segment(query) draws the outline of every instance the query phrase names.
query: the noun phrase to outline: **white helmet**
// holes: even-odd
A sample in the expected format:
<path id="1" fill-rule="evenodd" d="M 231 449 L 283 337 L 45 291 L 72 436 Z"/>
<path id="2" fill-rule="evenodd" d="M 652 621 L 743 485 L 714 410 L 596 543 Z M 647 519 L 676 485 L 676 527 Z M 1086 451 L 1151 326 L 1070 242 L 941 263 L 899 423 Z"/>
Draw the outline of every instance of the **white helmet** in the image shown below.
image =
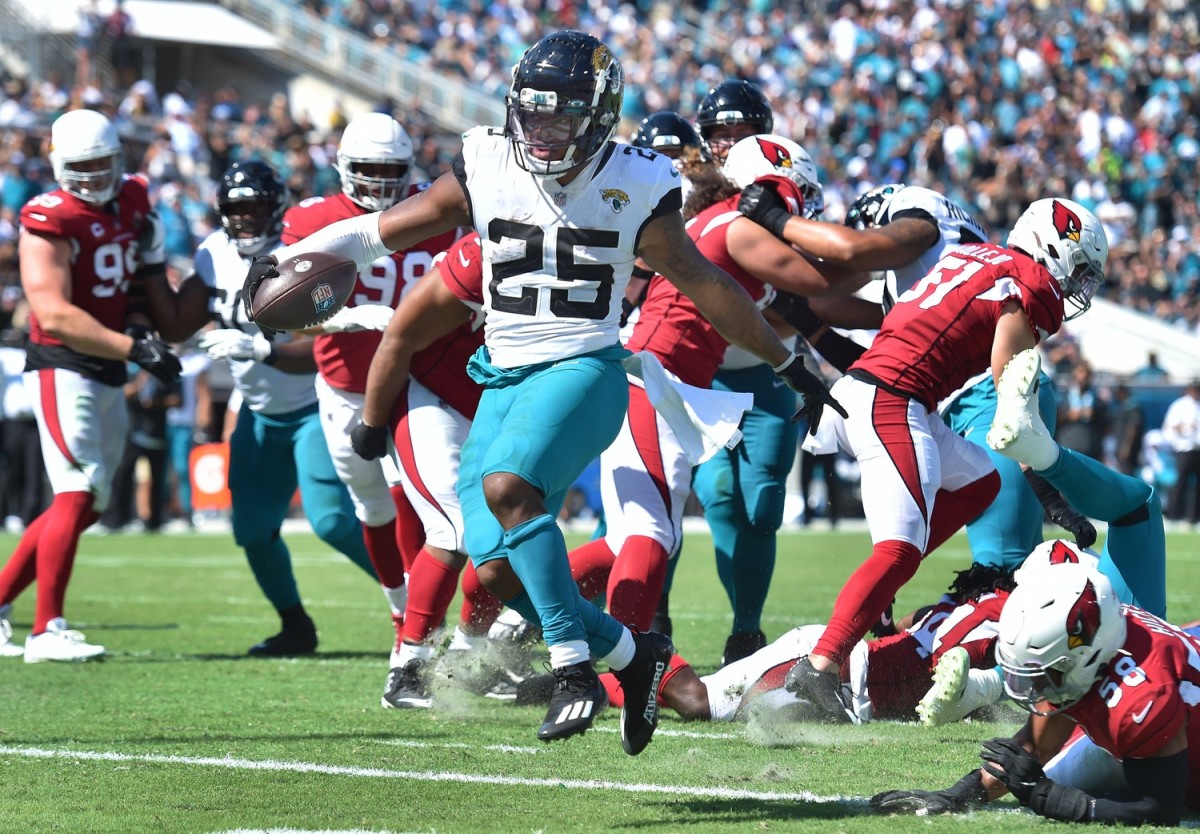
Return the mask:
<path id="1" fill-rule="evenodd" d="M 104 204 L 113 199 L 120 187 L 123 170 L 123 157 L 118 133 L 114 124 L 102 114 L 93 110 L 81 109 L 68 112 L 57 118 L 52 125 L 49 157 L 55 178 L 64 190 L 89 203 Z M 97 169 L 94 165 L 79 166 L 93 160 L 108 160 L 108 165 Z"/>
<path id="2" fill-rule="evenodd" d="M 1050 566 L 1062 564 L 1080 564 L 1094 571 L 1099 571 L 1099 555 L 1091 549 L 1082 548 L 1074 542 L 1062 539 L 1053 539 L 1044 542 L 1035 547 L 1014 574 L 1014 579 L 1018 584 L 1034 581 L 1033 576 Z"/>
<path id="3" fill-rule="evenodd" d="M 414 154 L 412 141 L 404 128 L 391 116 L 381 113 L 368 113 L 353 119 L 344 130 L 336 156 L 336 168 L 342 180 L 343 192 L 354 202 L 367 210 L 380 211 L 389 208 L 404 197 L 410 180 Z M 357 171 L 359 165 L 385 165 L 396 166 L 391 176 L 381 176 L 377 168 L 369 173 Z"/>
<path id="4" fill-rule="evenodd" d="M 803 217 L 816 218 L 824 209 L 823 192 L 818 180 L 818 171 L 810 155 L 797 143 L 782 136 L 771 134 L 760 134 L 740 140 L 730 149 L 723 166 L 724 175 L 743 189 L 763 177 L 783 178 L 790 181 L 796 186 L 803 201 L 799 212 Z"/>
<path id="5" fill-rule="evenodd" d="M 1006 694 L 1030 711 L 1049 716 L 1076 703 L 1087 693 L 1122 646 L 1126 637 L 1126 620 L 1108 578 L 1082 564 L 1068 563 L 1044 566 L 1018 583 L 1006 602 L 1000 617 L 996 656 L 1005 673 Z M 1048 713 L 1037 709 L 1044 701 L 1053 707 Z"/>
<path id="6" fill-rule="evenodd" d="M 1049 198 L 1033 202 L 1018 219 L 1006 242 L 1006 246 L 1020 250 L 1045 266 L 1062 288 L 1065 303 L 1069 301 L 1074 310 L 1063 318 L 1068 321 L 1086 312 L 1097 288 L 1105 279 L 1105 268 L 1108 255 L 1108 243 L 1102 226 L 1094 214 L 1079 203 L 1062 198 Z"/>

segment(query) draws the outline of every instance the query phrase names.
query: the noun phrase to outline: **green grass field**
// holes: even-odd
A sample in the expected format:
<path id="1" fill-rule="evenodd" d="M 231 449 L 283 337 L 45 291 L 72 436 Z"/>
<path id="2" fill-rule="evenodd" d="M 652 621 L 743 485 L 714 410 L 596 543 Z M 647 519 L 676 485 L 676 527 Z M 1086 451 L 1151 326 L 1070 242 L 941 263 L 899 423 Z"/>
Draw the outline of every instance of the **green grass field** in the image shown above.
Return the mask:
<path id="1" fill-rule="evenodd" d="M 322 637 L 317 657 L 295 660 L 250 660 L 243 655 L 248 645 L 277 629 L 277 620 L 255 586 L 243 558 L 228 535 L 198 535 L 85 537 L 68 598 L 70 623 L 110 650 L 105 662 L 79 665 L 3 663 L 0 681 L 0 832 L 204 832 L 249 831 L 530 832 L 962 831 L 985 832 L 1055 827 L 1004 802 L 966 818 L 881 818 L 868 814 L 864 797 L 891 787 L 943 788 L 977 763 L 978 740 L 1013 731 L 1020 716 L 929 731 L 913 724 L 880 723 L 859 727 L 686 724 L 667 714 L 651 747 L 634 759 L 621 753 L 615 709 L 604 712 L 588 735 L 546 746 L 534 738 L 545 709 L 502 704 L 454 692 L 431 711 L 385 711 L 379 707 L 392 628 L 378 587 L 311 536 L 290 536 L 301 589 Z M 796 624 L 824 621 L 842 581 L 868 551 L 865 533 L 782 533 L 778 566 L 764 625 L 770 639 Z M 729 625 L 728 605 L 718 583 L 707 536 L 689 536 L 671 603 L 678 649 L 703 673 L 715 668 Z M 1200 618 L 1200 535 L 1168 535 L 1171 620 Z M 968 557 L 961 535 L 931 557 L 897 602 L 903 611 L 935 598 Z M 32 591 L 14 606 L 18 637 L 27 632 L 34 608 Z M 0 551 L 9 552 L 16 539 L 0 535 Z"/>

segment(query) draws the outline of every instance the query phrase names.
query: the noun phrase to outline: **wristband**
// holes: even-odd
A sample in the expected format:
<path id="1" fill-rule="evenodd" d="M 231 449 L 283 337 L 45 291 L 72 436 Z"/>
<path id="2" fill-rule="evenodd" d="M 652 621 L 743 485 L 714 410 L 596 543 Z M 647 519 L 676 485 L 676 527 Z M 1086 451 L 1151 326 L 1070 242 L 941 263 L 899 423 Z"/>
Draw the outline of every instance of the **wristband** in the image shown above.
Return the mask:
<path id="1" fill-rule="evenodd" d="M 778 375 L 790 367 L 797 358 L 798 354 L 792 352 L 787 359 L 778 365 L 772 367 L 773 372 Z"/>
<path id="2" fill-rule="evenodd" d="M 646 280 L 652 279 L 656 273 L 654 270 L 641 267 L 635 264 L 633 268 L 632 267 L 631 277 Z"/>

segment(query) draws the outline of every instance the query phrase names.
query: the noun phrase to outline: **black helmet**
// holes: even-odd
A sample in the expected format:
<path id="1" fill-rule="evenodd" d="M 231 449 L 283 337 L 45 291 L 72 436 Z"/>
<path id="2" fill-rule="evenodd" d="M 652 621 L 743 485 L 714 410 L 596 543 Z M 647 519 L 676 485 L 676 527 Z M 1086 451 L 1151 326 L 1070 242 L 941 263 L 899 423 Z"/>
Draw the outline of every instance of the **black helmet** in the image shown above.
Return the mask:
<path id="1" fill-rule="evenodd" d="M 217 194 L 217 206 L 224 231 L 244 256 L 258 254 L 279 238 L 282 227 L 282 218 L 287 205 L 287 189 L 274 169 L 261 159 L 233 163 L 222 175 Z"/>
<path id="2" fill-rule="evenodd" d="M 647 116 L 640 124 L 631 141 L 632 145 L 654 150 L 677 158 L 685 148 L 692 147 L 703 150 L 703 141 L 694 126 L 676 112 L 669 110 L 661 110 Z"/>
<path id="3" fill-rule="evenodd" d="M 718 127 L 746 124 L 752 129 L 747 135 L 768 134 L 773 133 L 773 117 L 769 101 L 761 90 L 749 81 L 741 80 L 727 80 L 712 88 L 702 101 L 698 109 L 696 121 L 701 136 L 711 149 L 714 129 Z M 714 153 L 720 159 L 724 154 Z"/>
<path id="4" fill-rule="evenodd" d="M 624 88 L 623 72 L 619 63 L 607 46 L 591 35 L 579 31 L 568 30 L 547 35 L 527 50 L 513 70 L 513 81 L 506 99 L 507 114 L 505 133 L 513 143 L 520 166 L 538 176 L 561 176 L 594 156 L 611 137 L 619 121 Z M 536 155 L 535 150 L 545 155 L 544 159 Z"/>

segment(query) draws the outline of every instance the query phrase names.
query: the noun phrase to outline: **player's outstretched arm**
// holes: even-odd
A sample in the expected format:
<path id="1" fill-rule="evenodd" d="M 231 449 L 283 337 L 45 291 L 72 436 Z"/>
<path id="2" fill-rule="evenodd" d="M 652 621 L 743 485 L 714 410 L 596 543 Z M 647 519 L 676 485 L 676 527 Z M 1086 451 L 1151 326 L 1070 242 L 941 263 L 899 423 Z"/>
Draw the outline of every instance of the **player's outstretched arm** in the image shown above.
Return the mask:
<path id="1" fill-rule="evenodd" d="M 401 301 L 383 334 L 382 341 L 373 358 L 368 373 L 363 421 L 367 426 L 386 427 L 397 397 L 408 380 L 412 356 L 470 319 L 471 311 L 446 285 L 439 268 L 434 266 Z"/>
<path id="2" fill-rule="evenodd" d="M 676 212 L 663 215 L 650 222 L 643 232 L 638 253 L 649 266 L 665 277 L 695 302 L 699 310 L 728 342 L 748 350 L 773 367 L 783 364 L 792 354 L 765 320 L 748 294 L 734 279 L 702 255 L 685 232 L 681 214 Z"/>
<path id="3" fill-rule="evenodd" d="M 165 274 L 161 273 L 149 275 L 145 278 L 146 296 L 150 312 L 150 318 L 162 338 L 167 342 L 178 343 L 186 340 L 212 320 L 209 310 L 209 301 L 212 291 L 194 271 L 185 277 L 177 289 L 172 289 Z"/>
<path id="4" fill-rule="evenodd" d="M 876 270 L 900 267 L 912 262 L 940 240 L 940 232 L 935 221 L 912 217 L 899 218 L 882 227 L 862 230 L 788 214 L 775 190 L 762 183 L 754 183 L 744 190 L 738 206 L 743 215 L 807 254 L 837 265 L 858 270 Z"/>

